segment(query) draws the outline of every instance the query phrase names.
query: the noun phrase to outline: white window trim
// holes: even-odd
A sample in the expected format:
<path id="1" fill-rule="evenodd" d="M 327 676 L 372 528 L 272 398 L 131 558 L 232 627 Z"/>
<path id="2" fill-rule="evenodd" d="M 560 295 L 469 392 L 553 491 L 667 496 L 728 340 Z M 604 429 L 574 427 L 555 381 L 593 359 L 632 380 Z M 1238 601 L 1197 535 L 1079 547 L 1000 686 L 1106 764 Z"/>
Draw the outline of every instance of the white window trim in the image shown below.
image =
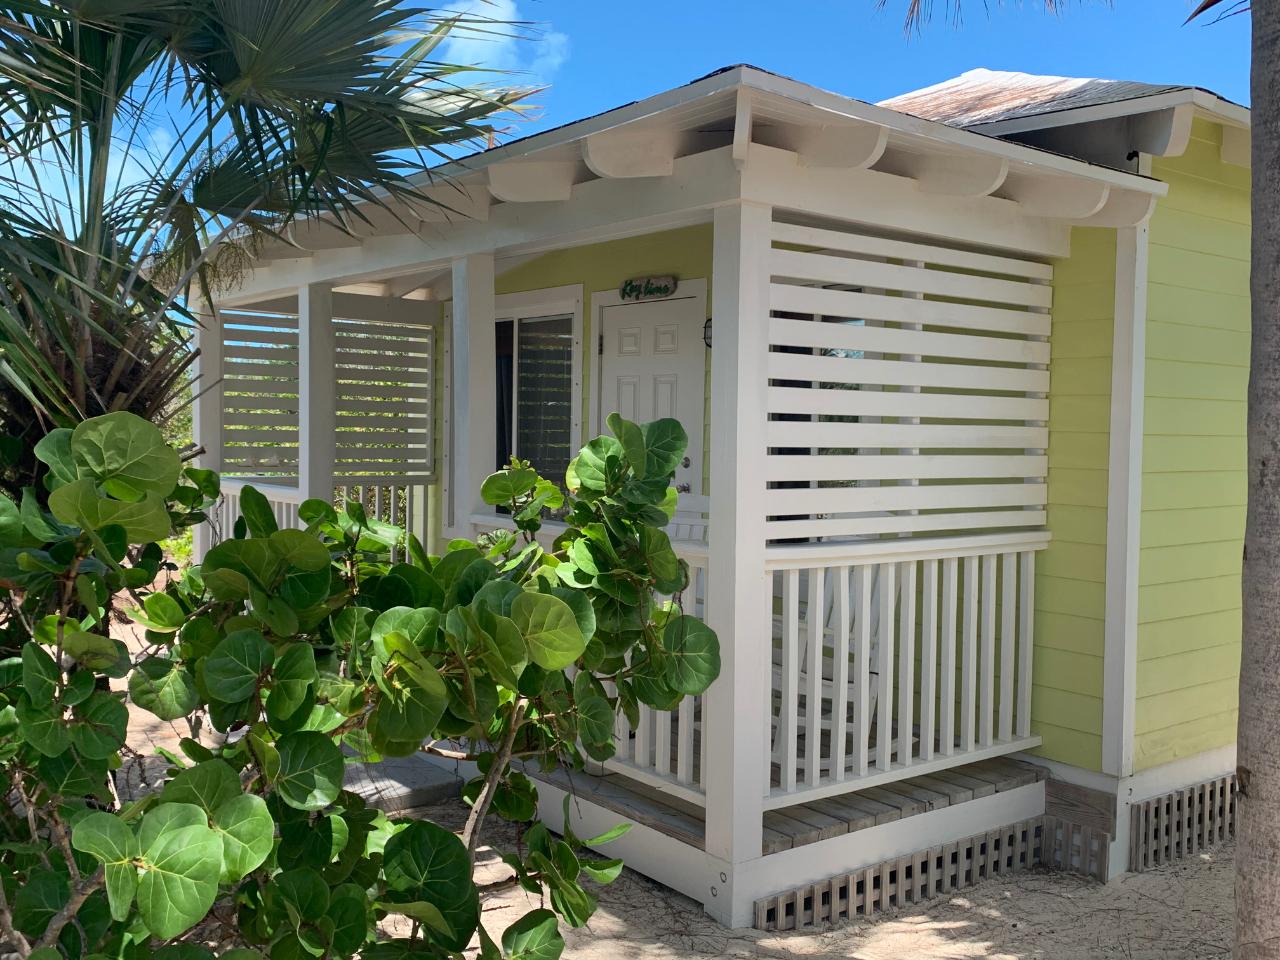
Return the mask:
<path id="1" fill-rule="evenodd" d="M 495 322 L 512 321 L 517 325 L 522 320 L 568 315 L 572 315 L 572 367 L 570 447 L 571 457 L 586 440 L 582 433 L 583 345 L 583 289 L 581 283 L 501 295 L 495 298 Z"/>
<path id="2" fill-rule="evenodd" d="M 660 302 L 669 300 L 692 299 L 701 301 L 704 316 L 711 316 L 707 311 L 707 298 L 708 284 L 705 278 L 678 280 L 676 291 L 661 301 L 636 301 L 624 300 L 617 289 L 598 291 L 591 293 L 592 339 L 598 343 L 603 331 L 604 309 L 634 302 Z M 600 399 L 601 375 L 602 368 L 600 350 L 593 347 L 590 353 L 591 388 L 589 419 L 593 436 L 604 432 Z M 704 420 L 709 411 L 704 409 Z M 703 452 L 704 457 L 708 455 L 708 451 Z"/>

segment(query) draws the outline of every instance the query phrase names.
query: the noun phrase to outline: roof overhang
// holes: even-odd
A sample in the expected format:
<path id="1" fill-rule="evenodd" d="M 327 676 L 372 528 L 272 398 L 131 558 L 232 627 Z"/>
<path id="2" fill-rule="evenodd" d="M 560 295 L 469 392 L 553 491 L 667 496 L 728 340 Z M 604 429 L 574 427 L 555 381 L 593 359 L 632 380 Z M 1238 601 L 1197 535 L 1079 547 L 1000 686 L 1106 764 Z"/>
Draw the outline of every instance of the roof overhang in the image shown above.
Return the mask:
<path id="1" fill-rule="evenodd" d="M 799 168 L 875 171 L 925 195 L 1011 200 L 1024 217 L 1103 226 L 1128 226 L 1143 221 L 1168 186 L 1159 181 L 855 100 L 749 66 L 738 66 L 715 73 L 682 87 L 436 167 L 417 181 L 429 201 L 390 211 L 367 206 L 370 222 L 341 227 L 328 217 L 297 222 L 287 239 L 270 243 L 260 254 L 266 263 L 340 252 L 341 247 L 359 247 L 370 238 L 417 233 L 427 224 L 435 237 L 465 225 L 485 224 L 499 207 L 507 211 L 527 209 L 530 217 L 598 195 L 603 182 L 633 181 L 637 197 L 697 156 L 726 148 L 741 174 L 760 147 L 792 152 Z"/>
<path id="2" fill-rule="evenodd" d="M 1198 118 L 1221 124 L 1223 128 L 1222 162 L 1243 166 L 1249 166 L 1251 110 L 1202 89 L 1188 87 L 1149 96 L 1135 97 L 1108 103 L 1054 110 L 1020 117 L 973 124 L 965 128 L 970 131 L 996 137 L 1008 137 L 1072 127 L 1109 125 L 1117 129 L 1121 121 L 1134 149 L 1156 156 L 1178 156 L 1186 149 L 1193 119 Z"/>

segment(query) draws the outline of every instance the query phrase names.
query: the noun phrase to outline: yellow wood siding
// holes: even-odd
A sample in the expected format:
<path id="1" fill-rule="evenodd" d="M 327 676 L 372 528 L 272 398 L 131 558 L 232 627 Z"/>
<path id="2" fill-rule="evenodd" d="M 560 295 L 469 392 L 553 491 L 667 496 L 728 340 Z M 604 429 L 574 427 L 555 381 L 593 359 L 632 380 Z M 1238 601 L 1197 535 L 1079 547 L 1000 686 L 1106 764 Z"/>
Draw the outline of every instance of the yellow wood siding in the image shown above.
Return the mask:
<path id="1" fill-rule="evenodd" d="M 1152 173 L 1170 185 L 1169 196 L 1160 201 L 1150 223 L 1150 241 L 1139 588 L 1138 664 L 1134 754 L 1136 769 L 1145 769 L 1233 742 L 1235 736 L 1240 630 L 1240 576 L 1246 488 L 1245 410 L 1249 352 L 1249 171 L 1220 163 L 1221 127 L 1196 120 L 1189 147 L 1182 157 L 1154 160 Z"/>
<path id="2" fill-rule="evenodd" d="M 1040 755 L 1090 769 L 1101 769 L 1106 528 L 1112 347 L 1116 245 L 1114 230 L 1076 228 L 1072 232 L 1070 257 L 1055 263 L 1049 429 L 1048 525 L 1054 539 L 1037 560 L 1035 648 L 1032 729 L 1044 739 Z"/>

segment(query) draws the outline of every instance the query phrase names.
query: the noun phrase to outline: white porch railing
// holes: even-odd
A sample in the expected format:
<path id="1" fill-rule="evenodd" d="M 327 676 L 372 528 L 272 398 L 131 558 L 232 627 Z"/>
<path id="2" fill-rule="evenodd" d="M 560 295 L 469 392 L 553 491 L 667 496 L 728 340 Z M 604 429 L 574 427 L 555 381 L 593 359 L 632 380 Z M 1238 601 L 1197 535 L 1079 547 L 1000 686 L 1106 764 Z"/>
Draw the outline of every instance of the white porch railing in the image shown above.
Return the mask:
<path id="1" fill-rule="evenodd" d="M 765 803 L 766 810 L 861 789 L 1036 746 L 1041 741 L 1031 733 L 1034 556 L 1049 543 L 1046 532 L 1022 532 L 920 540 L 828 542 L 769 547 L 766 563 L 775 587 L 769 750 L 770 776 Z"/>
<path id="2" fill-rule="evenodd" d="M 334 501 L 338 506 L 347 501 L 359 502 L 364 506 L 367 516 L 406 528 L 431 550 L 431 482 L 379 481 L 363 483 L 347 483 L 334 486 Z M 280 528 L 301 527 L 297 509 L 308 497 L 298 487 L 260 481 L 250 478 L 224 478 L 222 482 L 222 500 L 210 511 L 211 545 L 231 536 L 235 521 L 240 517 L 240 496 L 244 487 L 252 486 L 266 496 Z"/>
<path id="3" fill-rule="evenodd" d="M 700 806 L 705 805 L 704 775 L 707 738 L 703 719 L 702 698 L 685 697 L 674 711 L 660 711 L 644 705 L 639 706 L 637 724 L 633 729 L 620 712 L 615 719 L 615 756 L 602 764 L 604 768 Z M 708 550 L 705 541 L 707 522 L 700 509 L 690 514 L 678 514 L 669 529 L 675 553 L 689 564 L 691 583 L 680 599 L 685 612 L 701 617 L 705 616 L 708 578 Z M 476 514 L 469 519 L 478 533 L 511 528 L 504 517 Z M 547 522 L 540 531 L 539 540 L 547 548 L 564 528 L 561 524 Z"/>

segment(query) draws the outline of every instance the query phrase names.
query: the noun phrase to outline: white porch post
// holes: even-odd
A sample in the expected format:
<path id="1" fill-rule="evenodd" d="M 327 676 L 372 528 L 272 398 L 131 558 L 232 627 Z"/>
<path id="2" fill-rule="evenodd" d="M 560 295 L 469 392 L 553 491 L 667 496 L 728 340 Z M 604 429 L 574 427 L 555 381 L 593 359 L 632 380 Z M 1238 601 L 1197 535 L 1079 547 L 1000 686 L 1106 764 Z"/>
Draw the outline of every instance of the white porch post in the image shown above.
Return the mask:
<path id="1" fill-rule="evenodd" d="M 705 851 L 729 865 L 705 901 L 709 914 L 731 927 L 750 926 L 753 906 L 748 893 L 735 892 L 737 866 L 762 857 L 763 799 L 768 789 L 768 715 L 770 708 L 771 591 L 765 561 L 767 373 L 771 207 L 737 201 L 714 210 L 712 381 L 708 621 L 720 638 L 722 669 L 706 698 L 707 769 L 703 773 L 707 809 Z"/>
<path id="2" fill-rule="evenodd" d="M 201 468 L 219 471 L 223 465 L 223 397 L 222 376 L 223 340 L 220 316 L 214 306 L 208 306 L 197 313 L 196 345 L 199 351 L 192 371 L 195 396 L 192 413 L 193 441 L 205 450 L 196 461 Z M 199 562 L 212 544 L 209 523 L 204 523 L 193 528 L 193 543 L 194 561 Z"/>
<path id="3" fill-rule="evenodd" d="M 333 496 L 336 416 L 336 400 L 332 290 L 328 284 L 307 284 L 298 289 L 299 395 L 299 443 L 298 488 L 303 497 L 331 501 Z"/>
<path id="4" fill-rule="evenodd" d="M 453 411 L 450 425 L 452 484 L 452 494 L 444 527 L 449 538 L 470 534 L 470 515 L 485 508 L 479 492 L 482 480 L 494 471 L 496 455 L 495 338 L 495 271 L 492 251 L 456 259 L 452 265 L 453 304 L 451 326 L 451 388 Z"/>

